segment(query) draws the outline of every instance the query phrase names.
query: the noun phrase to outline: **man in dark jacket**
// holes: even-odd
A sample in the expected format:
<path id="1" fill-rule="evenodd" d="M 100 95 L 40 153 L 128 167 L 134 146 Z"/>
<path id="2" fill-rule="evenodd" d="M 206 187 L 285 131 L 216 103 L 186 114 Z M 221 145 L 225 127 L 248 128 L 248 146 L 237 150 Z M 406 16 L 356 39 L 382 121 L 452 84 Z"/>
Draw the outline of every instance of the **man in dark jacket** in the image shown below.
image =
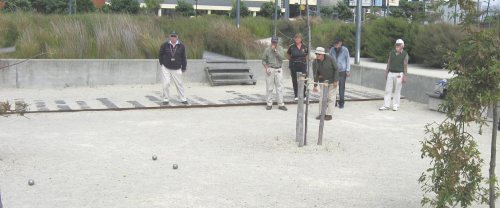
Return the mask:
<path id="1" fill-rule="evenodd" d="M 163 77 L 163 104 L 168 106 L 170 98 L 169 88 L 171 81 L 175 84 L 178 93 L 181 101 L 184 104 L 189 104 L 185 95 L 184 88 L 182 82 L 182 75 L 186 70 L 187 63 L 185 47 L 178 39 L 178 36 L 176 32 L 171 32 L 169 40 L 161 45 L 159 53 L 159 60 Z"/>
<path id="2" fill-rule="evenodd" d="M 319 82 L 323 82 L 328 80 L 328 84 L 329 88 L 328 90 L 327 107 L 326 111 L 325 120 L 332 120 L 332 112 L 334 107 L 334 103 L 336 98 L 337 87 L 339 78 L 339 73 L 334 59 L 329 55 L 325 53 L 325 49 L 322 47 L 317 47 L 315 52 L 316 56 L 316 60 L 314 60 L 313 65 L 314 79 L 315 83 Z M 318 92 L 317 85 L 315 84 L 312 92 Z M 320 99 L 320 113 L 321 115 L 322 98 Z M 319 116 L 316 118 L 318 119 L 321 117 Z M 321 97 L 323 94 L 321 91 Z"/>

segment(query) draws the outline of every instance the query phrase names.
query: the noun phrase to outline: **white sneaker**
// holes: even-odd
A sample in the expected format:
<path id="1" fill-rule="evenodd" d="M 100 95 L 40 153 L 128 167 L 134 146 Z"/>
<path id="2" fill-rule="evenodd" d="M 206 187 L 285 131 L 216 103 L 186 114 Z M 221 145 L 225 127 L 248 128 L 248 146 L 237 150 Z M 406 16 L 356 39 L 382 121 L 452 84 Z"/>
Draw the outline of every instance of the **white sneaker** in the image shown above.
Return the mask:
<path id="1" fill-rule="evenodd" d="M 295 96 L 294 101 L 298 101 L 298 97 L 296 97 Z"/>
<path id="2" fill-rule="evenodd" d="M 383 106 L 378 109 L 380 110 L 388 110 L 391 108 Z"/>
<path id="3" fill-rule="evenodd" d="M 396 106 L 395 106 L 391 109 L 394 111 L 398 111 L 398 107 Z"/>

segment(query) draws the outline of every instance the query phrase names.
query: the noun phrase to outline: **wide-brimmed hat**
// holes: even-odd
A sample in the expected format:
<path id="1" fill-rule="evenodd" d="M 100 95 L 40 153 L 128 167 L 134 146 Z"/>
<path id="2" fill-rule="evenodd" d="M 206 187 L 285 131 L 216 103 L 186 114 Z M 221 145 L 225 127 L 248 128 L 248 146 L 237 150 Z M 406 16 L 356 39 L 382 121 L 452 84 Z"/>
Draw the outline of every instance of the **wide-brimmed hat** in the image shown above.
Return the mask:
<path id="1" fill-rule="evenodd" d="M 317 47 L 315 51 L 315 54 L 322 54 L 322 55 L 326 54 L 325 49 L 326 48 L 321 47 Z"/>

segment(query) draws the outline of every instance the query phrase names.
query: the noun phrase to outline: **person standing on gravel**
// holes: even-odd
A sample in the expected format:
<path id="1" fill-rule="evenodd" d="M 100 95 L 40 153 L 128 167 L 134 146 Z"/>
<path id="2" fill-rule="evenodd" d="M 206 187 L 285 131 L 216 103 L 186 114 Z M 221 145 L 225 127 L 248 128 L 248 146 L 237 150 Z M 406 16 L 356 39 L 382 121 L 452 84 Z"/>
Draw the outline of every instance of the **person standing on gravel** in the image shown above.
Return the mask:
<path id="1" fill-rule="evenodd" d="M 339 107 L 340 109 L 344 108 L 345 98 L 345 85 L 347 77 L 350 77 L 351 73 L 350 72 L 350 59 L 349 50 L 344 46 L 342 41 L 340 38 L 336 38 L 334 42 L 334 44 L 330 51 L 330 55 L 335 61 L 337 65 L 339 73 Z"/>
<path id="2" fill-rule="evenodd" d="M 308 49 L 306 45 L 302 43 L 302 35 L 299 33 L 294 36 L 294 44 L 290 45 L 290 46 L 287 51 L 289 63 L 290 72 L 291 74 L 294 93 L 295 98 L 296 102 L 298 99 L 298 95 L 297 72 L 301 72 L 303 74 L 307 74 L 307 65 Z M 306 89 L 305 91 L 304 89 L 304 97 L 305 95 Z"/>
<path id="3" fill-rule="evenodd" d="M 389 110 L 391 106 L 391 100 L 393 88 L 395 87 L 394 93 L 394 97 L 392 100 L 392 110 L 397 111 L 400 106 L 400 100 L 401 94 L 402 84 L 406 82 L 408 78 L 407 77 L 408 64 L 409 56 L 407 52 L 403 50 L 404 48 L 404 41 L 401 39 L 397 39 L 395 45 L 395 49 L 390 52 L 386 69 L 385 73 L 386 83 L 384 101 L 384 105 L 378 109 L 381 110 Z"/>
<path id="4" fill-rule="evenodd" d="M 282 65 L 284 58 L 284 52 L 282 47 L 278 45 L 278 37 L 272 37 L 271 42 L 271 46 L 265 49 L 262 59 L 262 63 L 265 69 L 266 75 L 266 85 L 267 101 L 266 110 L 271 110 L 273 103 L 273 93 L 275 87 L 278 97 L 278 109 L 285 111 L 287 111 L 283 98 L 283 74 Z"/>
<path id="5" fill-rule="evenodd" d="M 171 32 L 169 40 L 161 45 L 159 53 L 159 60 L 161 68 L 162 73 L 163 87 L 163 105 L 168 105 L 170 100 L 170 96 L 169 89 L 170 84 L 172 81 L 175 85 L 182 104 L 189 104 L 185 95 L 182 79 L 182 74 L 186 71 L 187 61 L 185 47 L 178 39 L 178 36 L 176 32 Z"/>
<path id="6" fill-rule="evenodd" d="M 339 78 L 339 73 L 335 61 L 332 57 L 325 53 L 325 49 L 322 47 L 317 47 L 315 52 L 316 56 L 316 60 L 313 61 L 314 83 L 327 81 L 328 80 L 329 89 L 328 90 L 327 106 L 326 111 L 325 120 L 332 120 L 332 113 L 336 96 L 336 92 Z M 320 114 L 321 114 L 322 98 L 323 92 L 320 93 L 321 96 L 319 105 L 320 107 Z M 313 92 L 318 93 L 317 85 L 318 84 L 314 84 Z M 320 115 L 315 118 L 320 120 Z"/>

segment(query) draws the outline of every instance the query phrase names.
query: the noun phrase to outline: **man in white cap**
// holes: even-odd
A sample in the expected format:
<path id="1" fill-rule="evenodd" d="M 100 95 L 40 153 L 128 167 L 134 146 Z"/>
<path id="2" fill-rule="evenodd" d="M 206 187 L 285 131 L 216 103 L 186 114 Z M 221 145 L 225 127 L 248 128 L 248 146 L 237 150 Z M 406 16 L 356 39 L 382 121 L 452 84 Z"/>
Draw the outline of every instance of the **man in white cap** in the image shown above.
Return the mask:
<path id="1" fill-rule="evenodd" d="M 176 32 L 172 32 L 170 35 L 170 39 L 161 45 L 159 53 L 159 60 L 161 68 L 163 81 L 163 105 L 168 105 L 170 97 L 169 88 L 171 81 L 175 84 L 182 104 L 188 105 L 189 104 L 185 95 L 184 88 L 182 82 L 182 75 L 186 70 L 187 63 L 185 46 L 178 40 L 178 36 Z"/>
<path id="2" fill-rule="evenodd" d="M 397 39 L 395 45 L 395 49 L 390 52 L 388 61 L 385 73 L 386 83 L 384 101 L 384 105 L 378 109 L 381 110 L 389 110 L 391 106 L 391 97 L 393 89 L 395 86 L 394 95 L 392 102 L 392 110 L 397 111 L 400 106 L 400 101 L 402 85 L 404 83 L 408 80 L 407 75 L 408 63 L 409 57 L 407 52 L 403 50 L 404 46 L 404 41 L 401 39 Z"/>
<path id="3" fill-rule="evenodd" d="M 313 61 L 314 82 L 317 83 L 318 81 L 321 82 L 328 80 L 329 90 L 328 89 L 327 107 L 326 111 L 325 120 L 332 120 L 332 112 L 334 107 L 334 103 L 336 98 L 337 87 L 339 78 L 339 74 L 335 60 L 329 55 L 325 51 L 324 47 L 317 47 L 315 52 L 316 56 L 316 60 Z M 314 84 L 313 92 L 318 92 L 317 85 L 318 84 Z M 322 99 L 320 97 L 320 112 L 321 114 Z M 319 115 L 316 119 L 320 119 Z M 322 91 L 320 94 L 323 95 Z"/>
<path id="4" fill-rule="evenodd" d="M 286 109 L 283 98 L 283 74 L 282 65 L 284 58 L 284 51 L 282 47 L 278 45 L 278 37 L 272 37 L 271 42 L 271 46 L 265 49 L 262 59 L 262 63 L 265 69 L 266 75 L 266 82 L 267 102 L 266 109 L 271 111 L 273 103 L 273 92 L 275 87 L 278 96 L 278 100 L 279 110 L 287 111 L 287 107 Z"/>

